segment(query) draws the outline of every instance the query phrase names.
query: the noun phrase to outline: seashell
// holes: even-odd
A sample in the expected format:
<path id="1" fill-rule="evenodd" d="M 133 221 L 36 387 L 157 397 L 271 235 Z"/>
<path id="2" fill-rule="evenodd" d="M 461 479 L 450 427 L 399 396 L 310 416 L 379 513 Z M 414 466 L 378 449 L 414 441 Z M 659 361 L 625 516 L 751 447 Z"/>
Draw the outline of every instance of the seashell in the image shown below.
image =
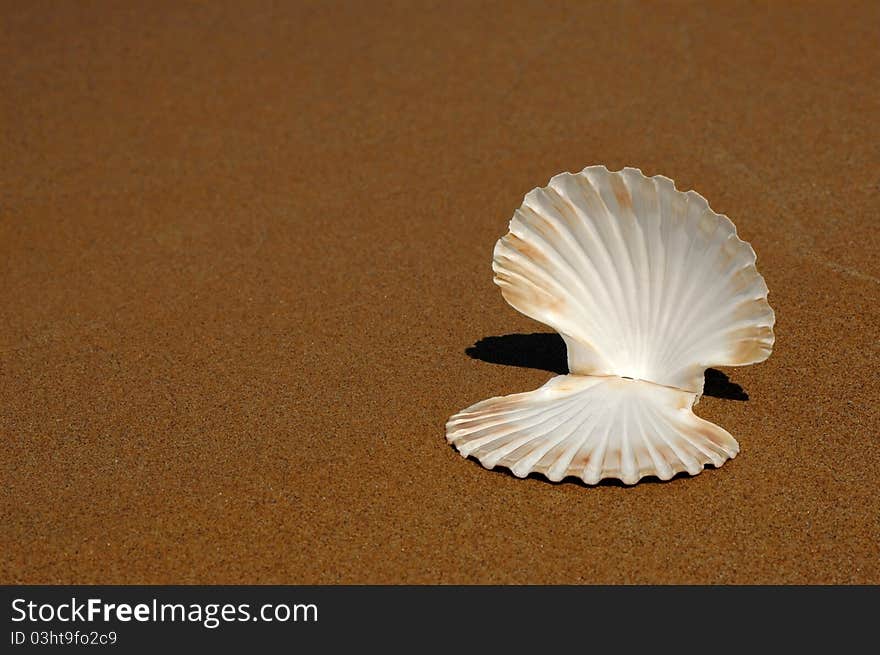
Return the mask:
<path id="1" fill-rule="evenodd" d="M 555 377 L 535 391 L 490 399 L 479 403 L 453 417 L 447 425 L 447 435 L 463 456 L 474 456 L 487 468 L 504 465 L 520 478 L 537 471 L 555 482 L 572 475 L 590 484 L 611 476 L 631 485 L 648 474 L 667 480 L 683 470 L 695 476 L 708 463 L 718 466 L 738 453 L 738 443 L 725 430 L 696 416 L 691 410 L 696 394 L 652 383 L 618 377 L 564 375 Z"/>
<path id="2" fill-rule="evenodd" d="M 702 394 L 705 370 L 712 366 L 740 366 L 764 361 L 773 350 L 775 314 L 767 302 L 768 288 L 755 266 L 755 251 L 738 237 L 732 221 L 712 211 L 705 199 L 694 191 L 679 192 L 672 181 L 664 176 L 647 177 L 632 167 L 613 173 L 603 166 L 591 166 L 577 174 L 563 173 L 552 178 L 548 186 L 530 191 L 510 222 L 509 232 L 496 243 L 493 261 L 494 279 L 510 306 L 560 332 L 566 344 L 570 375 L 556 377 L 535 391 L 483 401 L 451 417 L 446 426 L 447 439 L 464 456 L 474 455 L 485 467 L 504 466 L 522 478 L 535 471 L 555 481 L 573 475 L 592 485 L 605 478 L 616 478 L 630 485 L 649 474 L 665 480 L 682 471 L 697 475 L 707 463 L 718 466 L 738 453 L 738 442 L 725 430 L 697 417 L 692 410 Z"/>

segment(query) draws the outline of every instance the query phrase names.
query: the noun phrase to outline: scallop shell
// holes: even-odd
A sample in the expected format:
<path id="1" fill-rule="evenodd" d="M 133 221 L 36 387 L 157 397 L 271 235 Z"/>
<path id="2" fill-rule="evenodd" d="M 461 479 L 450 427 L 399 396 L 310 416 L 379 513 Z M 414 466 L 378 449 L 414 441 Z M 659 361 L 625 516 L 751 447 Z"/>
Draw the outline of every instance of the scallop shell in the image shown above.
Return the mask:
<path id="1" fill-rule="evenodd" d="M 566 342 L 570 375 L 559 376 L 533 392 L 482 401 L 452 417 L 447 424 L 447 439 L 465 456 L 474 455 L 485 467 L 505 466 L 521 477 L 537 471 L 556 481 L 572 474 L 590 484 L 613 477 L 631 485 L 649 474 L 667 480 L 678 472 L 699 473 L 707 463 L 719 466 L 738 452 L 738 444 L 726 431 L 693 415 L 692 408 L 702 393 L 706 367 L 737 366 L 765 361 L 773 348 L 775 316 L 767 301 L 767 286 L 755 266 L 755 250 L 739 238 L 731 220 L 712 211 L 705 199 L 694 191 L 680 192 L 666 176 L 645 177 L 637 168 L 612 173 L 603 166 L 592 166 L 577 174 L 565 173 L 553 177 L 547 187 L 530 191 L 510 222 L 510 232 L 496 243 L 492 268 L 505 300 L 520 312 L 557 330 Z"/>
<path id="2" fill-rule="evenodd" d="M 649 474 L 666 481 L 683 470 L 695 476 L 707 464 L 718 466 L 738 453 L 738 443 L 725 430 L 696 416 L 692 410 L 696 394 L 651 383 L 612 376 L 606 377 L 566 375 L 555 377 L 535 391 L 490 399 L 479 403 L 453 417 L 447 425 L 447 434 L 463 456 L 475 456 L 487 469 L 502 465 L 521 478 L 537 471 L 555 482 L 572 475 L 592 485 L 609 476 L 631 485 Z"/>

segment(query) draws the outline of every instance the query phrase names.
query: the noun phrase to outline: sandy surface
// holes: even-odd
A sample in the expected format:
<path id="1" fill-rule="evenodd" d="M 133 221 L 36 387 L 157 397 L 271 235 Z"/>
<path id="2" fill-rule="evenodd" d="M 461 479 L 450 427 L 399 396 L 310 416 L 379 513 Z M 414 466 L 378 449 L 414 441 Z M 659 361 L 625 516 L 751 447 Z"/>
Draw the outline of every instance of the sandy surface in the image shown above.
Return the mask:
<path id="1" fill-rule="evenodd" d="M 197 3 L 2 3 L 0 18 L 0 583 L 880 583 L 880 469 L 877 377 L 880 318 L 878 3 L 846 3 L 447 3 Z M 636 166 L 701 192 L 753 244 L 777 314 L 777 349 L 765 364 L 724 371 L 742 391 L 703 398 L 696 413 L 727 428 L 741 442 L 742 454 L 716 471 L 628 488 L 516 479 L 463 459 L 443 439 L 447 416 L 484 397 L 533 389 L 551 377 L 560 353 L 535 358 L 517 353 L 524 344 L 554 350 L 552 336 L 514 341 L 513 355 L 477 349 L 487 362 L 464 352 L 481 338 L 548 331 L 507 306 L 491 280 L 491 251 L 523 195 L 558 172 L 597 163 Z"/>

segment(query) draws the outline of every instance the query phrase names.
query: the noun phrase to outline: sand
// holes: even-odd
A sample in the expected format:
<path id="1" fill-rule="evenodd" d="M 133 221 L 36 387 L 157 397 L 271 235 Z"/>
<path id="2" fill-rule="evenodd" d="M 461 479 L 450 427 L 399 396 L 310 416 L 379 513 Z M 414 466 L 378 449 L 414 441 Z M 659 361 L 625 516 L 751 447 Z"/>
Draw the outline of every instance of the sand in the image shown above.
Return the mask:
<path id="1" fill-rule="evenodd" d="M 2 3 L 0 67 L 0 583 L 880 583 L 880 471 L 877 375 L 880 300 L 878 47 L 879 4 L 823 3 L 334 3 Z M 446 417 L 480 399 L 539 387 L 559 364 L 552 337 L 514 338 L 513 356 L 466 350 L 486 337 L 549 332 L 506 305 L 491 279 L 491 251 L 525 193 L 560 172 L 599 163 L 663 174 L 707 197 L 755 248 L 777 317 L 775 353 L 762 365 L 723 370 L 718 394 L 703 398 L 696 412 L 737 436 L 742 453 L 717 470 L 631 487 L 521 480 L 462 458 L 444 441 Z M 547 357 L 522 355 L 522 346 L 548 348 Z"/>

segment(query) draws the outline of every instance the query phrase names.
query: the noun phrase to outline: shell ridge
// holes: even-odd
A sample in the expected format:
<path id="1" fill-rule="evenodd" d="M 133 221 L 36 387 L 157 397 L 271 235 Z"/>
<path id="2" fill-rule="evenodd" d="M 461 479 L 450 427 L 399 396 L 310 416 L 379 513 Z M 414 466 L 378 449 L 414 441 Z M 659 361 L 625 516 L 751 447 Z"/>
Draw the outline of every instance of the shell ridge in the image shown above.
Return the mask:
<path id="1" fill-rule="evenodd" d="M 572 442 L 570 446 L 561 454 L 553 465 L 547 468 L 547 474 L 550 479 L 556 481 L 563 479 L 568 473 L 576 456 L 581 452 L 588 456 L 589 451 L 584 451 L 584 448 L 594 437 L 593 431 L 599 420 L 599 411 L 597 410 L 585 416 L 584 420 L 572 434 L 568 437 Z M 584 428 L 585 425 L 589 425 L 589 429 Z"/>
<path id="2" fill-rule="evenodd" d="M 667 296 L 672 300 L 666 303 L 666 308 L 662 313 L 662 317 L 657 333 L 662 336 L 667 334 L 671 321 L 675 320 L 676 315 L 680 312 L 679 302 L 682 292 L 682 286 L 685 277 L 682 266 L 678 266 L 673 269 L 672 283 Z M 671 230 L 673 238 L 680 236 L 681 244 L 683 251 L 680 261 L 688 261 L 697 236 L 691 231 L 675 230 L 673 219 L 665 210 L 664 205 L 661 204 L 661 219 Z M 665 351 L 670 341 L 666 338 L 654 356 L 659 363 L 664 362 Z M 667 198 L 667 206 L 671 199 Z"/>
<path id="3" fill-rule="evenodd" d="M 666 305 L 670 308 L 666 313 L 665 319 L 659 332 L 662 335 L 667 335 L 676 322 L 682 320 L 682 307 L 686 307 L 683 297 L 686 291 L 689 280 L 683 271 L 684 266 L 679 266 L 677 270 L 675 289 L 669 293 L 670 300 Z M 661 347 L 655 356 L 655 360 L 661 369 L 666 367 L 668 352 L 673 345 L 673 339 L 665 338 Z M 697 240 L 697 230 L 687 230 L 686 235 L 687 246 L 681 262 L 688 262 Z M 679 338 L 683 337 L 685 330 L 678 330 Z"/>
<path id="4" fill-rule="evenodd" d="M 723 271 L 709 282 L 709 286 L 700 290 L 696 284 L 691 285 L 681 303 L 686 309 L 683 319 L 686 323 L 705 307 L 706 303 L 717 301 L 716 294 L 729 285 L 732 277 L 735 273 L 752 268 L 755 275 L 759 275 L 751 264 L 738 265 L 738 262 L 732 262 L 729 268 Z M 701 262 L 710 259 L 714 253 L 721 249 L 717 248 L 710 252 L 704 252 L 701 257 Z M 700 295 L 695 299 L 693 297 L 698 294 Z M 734 234 L 730 237 L 736 238 Z"/>
<path id="5" fill-rule="evenodd" d="M 488 452 L 497 450 L 515 440 L 520 432 L 532 431 L 532 438 L 538 438 L 544 433 L 540 428 L 559 417 L 578 410 L 577 398 L 571 397 L 559 403 L 558 407 L 547 410 L 547 403 L 539 403 L 533 415 L 528 422 L 524 423 L 519 419 L 514 418 L 500 425 L 512 426 L 508 429 L 501 428 L 492 433 L 478 434 L 471 432 L 454 436 L 453 441 L 466 440 L 463 444 L 468 449 L 468 454 L 482 449 Z"/>
<path id="6" fill-rule="evenodd" d="M 706 460 L 699 456 L 703 453 L 688 439 L 679 426 L 676 426 L 671 417 L 664 412 L 657 411 L 658 422 L 666 426 L 670 435 L 674 435 L 675 439 L 678 443 L 678 447 L 675 451 L 685 468 L 684 470 L 693 475 L 697 474 L 704 466 Z M 670 440 L 670 444 L 674 443 Z"/>
<path id="7" fill-rule="evenodd" d="M 504 254 L 497 254 L 495 262 L 496 272 L 495 282 L 502 290 L 503 297 L 515 308 L 560 332 L 571 332 L 582 335 L 583 333 L 577 321 L 572 319 L 585 318 L 579 308 L 564 315 L 551 315 L 550 307 L 555 303 L 571 298 L 570 293 L 566 292 L 553 292 L 558 288 L 551 284 L 543 286 L 530 279 L 504 262 L 510 262 L 515 268 L 517 264 Z M 528 298 L 523 298 L 520 290 L 512 282 L 517 282 L 544 298 L 543 314 L 534 311 L 528 307 L 540 307 L 537 302 Z M 537 272 L 537 278 L 545 278 L 550 275 L 533 266 L 531 272 Z M 587 337 L 581 335 L 581 339 L 588 342 Z M 545 279 L 537 281 L 544 283 Z"/>
<path id="8" fill-rule="evenodd" d="M 539 279 L 535 280 L 534 286 L 550 296 L 554 296 L 560 299 L 573 299 L 572 292 L 567 290 L 556 281 L 552 272 L 530 259 L 506 243 L 502 245 L 503 251 L 496 254 L 496 260 L 508 271 L 527 279 L 519 270 L 527 271 Z"/>
<path id="9" fill-rule="evenodd" d="M 697 291 L 700 280 L 689 279 L 685 274 L 679 278 L 680 284 L 673 297 L 678 309 L 674 323 L 665 325 L 664 334 L 668 330 L 672 330 L 677 334 L 676 338 L 666 338 L 657 358 L 658 365 L 662 369 L 667 366 L 669 353 L 677 348 L 679 342 L 688 338 L 688 333 L 682 329 L 674 330 L 676 325 L 680 327 L 689 325 L 688 318 L 690 314 L 689 310 L 692 303 L 692 297 Z M 699 229 L 693 227 L 689 211 L 690 198 L 685 196 L 685 224 L 692 226 L 688 232 L 690 236 L 690 244 L 682 262 L 690 262 L 694 251 L 694 247 L 701 239 Z M 698 262 L 704 261 L 705 253 L 699 253 L 697 257 Z"/>
<path id="10" fill-rule="evenodd" d="M 771 327 L 764 320 L 756 320 L 755 316 L 759 314 L 759 310 L 756 309 L 754 313 L 740 319 L 723 321 L 723 317 L 715 317 L 706 324 L 716 329 L 713 331 L 706 330 L 706 332 L 694 340 L 682 343 L 672 359 L 690 353 L 699 353 L 701 348 L 708 342 L 713 339 L 717 338 L 717 333 L 727 334 L 744 328 L 753 327 L 757 328 L 764 327 Z M 760 342 L 763 339 L 757 338 L 756 341 Z M 719 363 L 720 366 L 725 363 Z"/>
<path id="11" fill-rule="evenodd" d="M 519 433 L 539 426 L 568 411 L 577 408 L 576 398 L 569 398 L 552 411 L 549 416 L 545 416 L 545 406 L 539 406 L 529 417 L 529 421 L 522 423 L 517 419 L 511 419 L 486 429 L 491 429 L 509 425 L 509 429 L 482 434 L 485 430 L 481 429 L 470 431 L 465 435 L 453 435 L 453 441 L 464 437 L 468 438 L 465 444 L 468 448 L 469 453 L 478 451 L 485 448 L 491 451 L 496 450 L 490 447 L 497 441 L 505 440 L 499 447 L 505 445 Z"/>
<path id="12" fill-rule="evenodd" d="M 690 468 L 685 461 L 679 448 L 671 440 L 666 437 L 665 432 L 662 428 L 661 412 L 659 408 L 654 406 L 649 406 L 646 411 L 648 417 L 648 421 L 657 440 L 661 444 L 666 445 L 674 460 L 670 456 L 665 456 L 664 460 L 669 468 L 669 478 L 682 471 L 686 471 Z"/>
<path id="13" fill-rule="evenodd" d="M 565 206 L 568 211 L 573 214 L 575 218 L 580 218 L 576 205 L 562 192 L 551 184 L 546 189 L 545 194 L 552 209 L 556 211 L 561 220 L 557 219 L 561 223 L 568 233 L 573 235 L 572 230 L 576 224 L 579 228 L 583 225 L 584 221 L 580 220 L 572 222 L 564 219 L 564 213 L 561 207 Z M 609 255 L 606 260 L 613 271 L 613 258 Z M 578 250 L 584 253 L 584 246 L 579 244 Z M 601 195 L 597 192 L 597 196 L 601 201 Z M 611 302 L 611 307 L 615 307 L 615 303 Z M 557 175 L 554 179 L 563 177 Z M 557 180 L 557 185 L 561 183 Z M 590 260 L 586 256 L 585 259 Z"/>
<path id="14" fill-rule="evenodd" d="M 511 428 L 492 434 L 482 435 L 464 434 L 454 435 L 451 440 L 465 457 L 474 454 L 487 468 L 491 468 L 496 464 L 487 462 L 495 453 L 501 458 L 523 443 L 541 438 L 557 425 L 553 420 L 580 412 L 580 402 L 576 394 L 558 399 L 553 399 L 544 403 L 537 393 L 546 387 L 528 393 L 535 394 L 536 411 L 534 417 L 538 419 L 524 424 L 513 419 L 507 423 Z M 505 447 L 514 442 L 518 442 L 512 449 L 504 451 Z M 548 428 L 547 423 L 551 423 L 554 427 Z"/>
<path id="15" fill-rule="evenodd" d="M 664 231 L 666 226 L 662 212 L 662 208 L 657 187 L 657 182 L 655 178 L 650 178 L 650 185 L 651 191 L 656 207 L 657 217 L 656 221 L 657 229 L 657 243 L 662 253 L 659 279 L 657 283 L 657 290 L 652 293 L 656 295 L 655 306 L 651 312 L 651 327 L 657 326 L 664 315 L 662 292 L 666 283 L 669 278 L 668 270 L 669 256 L 669 249 L 664 236 Z"/>
<path id="16" fill-rule="evenodd" d="M 705 445 L 704 440 L 693 438 L 691 434 L 686 430 L 679 427 L 677 431 L 681 438 L 685 441 L 698 453 L 703 457 L 697 460 L 701 467 L 710 462 L 715 466 L 719 466 L 723 463 L 724 459 L 719 459 L 717 454 L 710 448 Z M 671 428 L 676 429 L 669 417 L 665 417 Z"/>
<path id="17" fill-rule="evenodd" d="M 587 207 L 582 208 L 575 205 L 575 211 L 581 219 L 581 226 L 589 231 L 594 243 L 600 247 L 603 256 L 602 267 L 602 279 L 610 279 L 616 290 L 617 296 L 613 305 L 621 309 L 616 315 L 618 326 L 631 322 L 631 311 L 626 299 L 627 295 L 623 282 L 616 273 L 611 242 L 600 222 L 595 221 L 587 211 Z M 578 191 L 582 193 L 584 199 L 588 202 L 591 194 L 594 204 L 599 203 L 607 215 L 607 208 L 602 201 L 600 193 L 588 176 L 577 179 L 578 185 Z M 627 335 L 619 330 L 620 334 L 616 351 L 611 358 L 609 373 L 616 373 L 620 365 L 620 357 L 627 347 Z M 608 223 L 614 220 L 611 216 L 607 216 L 607 220 L 602 223 Z M 585 371 L 586 375 L 594 372 Z"/>
<path id="18" fill-rule="evenodd" d="M 629 405 L 625 405 L 621 414 L 619 437 L 620 444 L 619 453 L 619 461 L 618 465 L 621 478 L 626 484 L 633 484 L 638 480 L 636 458 L 631 439 L 630 432 L 631 430 Z"/>
<path id="19" fill-rule="evenodd" d="M 622 301 L 625 293 L 621 280 L 614 273 L 614 257 L 603 233 L 593 221 L 586 208 L 578 205 L 575 198 L 571 197 L 571 191 L 581 194 L 581 198 L 588 202 L 588 195 L 592 194 L 596 200 L 600 199 L 599 194 L 587 177 L 572 176 L 572 189 L 566 194 L 573 209 L 579 220 L 577 229 L 583 235 L 585 230 L 588 242 L 594 244 L 600 250 L 597 254 L 601 257 L 601 261 L 591 266 L 598 279 L 604 279 L 611 278 L 616 292 L 616 299 L 613 291 L 606 290 L 610 307 L 614 317 L 614 321 L 617 326 L 629 321 L 627 308 Z M 625 348 L 625 336 L 618 330 L 614 340 L 614 353 L 605 357 L 609 359 L 609 371 L 616 368 L 619 355 Z M 584 258 L 592 263 L 584 248 L 580 248 Z M 583 373 L 591 374 L 595 371 L 584 371 Z M 568 226 L 569 230 L 574 229 Z"/>
<path id="20" fill-rule="evenodd" d="M 516 406 L 517 401 L 528 395 L 529 392 L 521 392 L 505 396 L 498 396 L 486 399 L 474 404 L 468 408 L 460 411 L 448 419 L 447 425 L 460 422 L 482 416 L 485 411 L 483 407 L 493 407 L 491 416 L 511 412 L 528 411 L 528 408 L 520 407 Z M 508 409 L 511 407 L 515 409 Z"/>
<path id="21" fill-rule="evenodd" d="M 632 193 L 627 186 L 630 197 L 630 207 L 629 211 L 637 228 L 638 234 L 637 244 L 641 255 L 636 258 L 639 262 L 640 280 L 640 307 L 646 307 L 647 311 L 639 311 L 639 333 L 636 345 L 637 361 L 644 363 L 648 357 L 648 344 L 651 332 L 650 317 L 650 309 L 652 301 L 652 287 L 653 281 L 651 261 L 652 257 L 652 249 L 649 245 L 648 234 L 651 227 L 648 217 L 641 220 L 635 211 L 635 203 L 632 197 Z M 626 180 L 622 178 L 625 185 Z"/>
<path id="22" fill-rule="evenodd" d="M 519 412 L 508 412 L 500 415 L 482 416 L 456 423 L 449 422 L 453 429 L 451 433 L 453 435 L 457 432 L 467 432 L 472 439 L 477 439 L 484 431 L 493 429 L 501 425 L 508 424 L 512 421 L 522 421 L 530 419 L 541 412 L 541 408 L 527 408 Z"/>
<path id="23" fill-rule="evenodd" d="M 653 325 L 654 307 L 658 303 L 656 297 L 662 286 L 656 287 L 657 282 L 659 261 L 654 261 L 658 256 L 654 248 L 662 249 L 663 245 L 657 230 L 657 222 L 651 218 L 651 211 L 645 198 L 639 202 L 639 212 L 646 216 L 642 234 L 642 244 L 645 255 L 645 266 L 647 282 L 644 286 L 645 290 L 647 310 L 644 314 L 645 323 L 640 342 L 640 360 L 645 361 L 649 355 L 651 348 L 651 329 Z M 635 212 L 637 192 L 634 185 L 641 185 L 641 189 L 646 188 L 641 182 L 637 182 L 635 178 L 624 176 L 624 180 L 628 185 L 633 184 L 630 194 L 633 199 L 633 207 Z M 653 203 L 653 186 L 651 186 L 650 199 Z"/>
<path id="24" fill-rule="evenodd" d="M 738 270 L 750 268 L 748 263 L 741 267 L 737 257 L 732 257 L 731 262 L 727 269 L 708 282 L 709 286 L 700 289 L 700 280 L 694 280 L 681 297 L 680 305 L 683 309 L 679 320 L 681 327 L 693 325 L 711 302 L 717 303 L 719 295 L 730 285 L 731 276 Z M 693 333 L 680 328 L 677 339 L 667 341 L 659 358 L 658 365 L 662 370 L 668 368 L 671 362 L 682 354 L 683 349 L 689 348 Z M 723 247 L 723 241 L 714 245 L 712 249 L 701 252 L 698 260 L 700 264 L 716 260 Z M 701 216 L 710 216 L 714 222 L 719 216 L 707 205 Z M 734 239 L 738 245 L 744 243 L 735 235 L 735 231 L 726 232 L 725 242 Z M 708 331 L 707 321 L 703 320 L 697 323 L 703 331 Z M 699 194 L 693 193 L 702 205 L 707 202 Z M 720 335 L 717 331 L 708 336 L 718 340 Z M 699 229 L 694 229 L 693 234 L 699 233 Z M 715 225 L 715 231 L 719 230 L 719 225 Z M 727 224 L 733 225 L 728 219 Z M 715 362 L 720 365 L 724 362 Z"/>
<path id="25" fill-rule="evenodd" d="M 621 172 L 611 174 L 609 178 L 610 191 L 617 209 L 617 223 L 623 236 L 622 241 L 628 255 L 632 270 L 633 290 L 633 301 L 636 307 L 635 320 L 632 326 L 631 365 L 638 367 L 633 372 L 642 368 L 645 361 L 643 349 L 644 335 L 648 333 L 646 322 L 646 313 L 640 309 L 647 306 L 650 278 L 646 269 L 649 263 L 648 249 L 645 240 L 645 228 L 635 211 L 633 197 L 624 177 Z"/>
<path id="26" fill-rule="evenodd" d="M 585 247 L 579 242 L 579 237 L 583 238 L 582 228 L 593 228 L 589 220 L 585 221 L 582 209 L 577 204 L 571 194 L 571 189 L 563 186 L 559 189 L 554 189 L 561 199 L 568 203 L 576 217 L 580 220 L 576 222 L 577 228 L 566 221 L 556 217 L 552 217 L 564 239 L 581 266 L 589 271 L 595 279 L 602 279 L 603 275 L 598 266 L 612 268 L 612 257 L 608 250 L 604 249 L 602 263 L 596 263 L 587 255 Z M 618 308 L 621 303 L 615 301 L 607 287 L 603 285 L 598 285 L 605 300 L 605 310 L 614 316 L 614 323 L 621 324 L 623 318 Z M 604 247 L 604 243 L 598 241 L 594 229 L 586 238 L 593 243 L 599 243 Z M 612 342 L 619 344 L 619 335 L 613 333 Z M 567 183 L 572 180 L 566 179 Z M 578 233 L 574 233 L 576 228 Z"/>
<path id="27" fill-rule="evenodd" d="M 525 477 L 530 473 L 535 462 L 539 460 L 540 456 L 533 462 L 529 464 L 529 459 L 538 451 L 548 444 L 554 444 L 559 437 L 557 432 L 566 430 L 569 423 L 583 413 L 583 406 L 579 403 L 575 403 L 570 409 L 563 413 L 557 414 L 552 423 L 552 427 L 547 425 L 550 421 L 545 422 L 541 431 L 537 433 L 530 439 L 510 450 L 503 456 L 499 462 L 502 466 L 507 466 L 517 477 Z"/>
<path id="28" fill-rule="evenodd" d="M 572 436 L 580 432 L 594 412 L 587 411 L 591 408 L 592 404 L 588 399 L 582 405 L 578 413 L 570 418 L 566 423 L 572 423 L 571 427 L 554 441 L 550 441 L 547 446 L 529 465 L 529 469 L 536 468 L 546 455 L 555 447 L 563 443 Z M 544 466 L 540 471 L 549 477 L 548 472 L 553 466 Z M 522 477 L 528 474 L 527 472 Z"/>
<path id="29" fill-rule="evenodd" d="M 611 438 L 611 428 L 610 424 L 605 424 L 602 437 L 596 452 L 597 456 L 590 460 L 584 467 L 581 474 L 582 479 L 589 484 L 597 484 L 602 478 L 602 472 L 605 467 L 605 461 L 609 442 Z"/>
<path id="30" fill-rule="evenodd" d="M 588 300 L 590 307 L 581 307 L 581 316 L 589 321 L 602 335 L 606 340 L 613 340 L 612 334 L 608 332 L 608 328 L 603 323 L 591 318 L 591 313 L 595 315 L 601 315 L 603 307 L 593 290 L 589 289 L 583 280 L 584 276 L 560 249 L 557 249 L 558 257 L 555 263 L 565 274 L 566 278 L 570 281 L 580 290 L 582 295 L 575 296 L 569 293 L 569 299 L 578 301 L 571 304 L 582 305 L 584 300 Z M 539 241 L 548 249 L 550 245 L 534 228 L 524 223 L 515 227 L 522 233 L 528 233 L 528 243 L 533 244 Z M 546 267 L 535 264 L 548 275 L 550 274 Z M 511 232 L 515 234 L 512 225 Z M 523 236 L 517 235 L 524 240 Z"/>
<path id="31" fill-rule="evenodd" d="M 637 410 L 634 414 L 634 421 L 637 427 L 637 433 L 644 447 L 653 466 L 652 468 L 645 469 L 637 463 L 637 473 L 641 477 L 643 470 L 645 475 L 653 474 L 662 479 L 668 479 L 668 473 L 670 468 L 667 462 L 660 456 L 650 438 L 642 420 L 642 412 Z"/>
<path id="32" fill-rule="evenodd" d="M 597 189 L 599 199 L 604 209 L 603 224 L 610 229 L 610 237 L 615 249 L 626 259 L 626 265 L 622 266 L 624 280 L 621 281 L 624 289 L 623 301 L 626 305 L 627 325 L 632 326 L 637 322 L 638 314 L 638 289 L 635 281 L 634 268 L 634 262 L 623 234 L 620 223 L 612 211 L 606 199 L 606 185 L 599 185 Z M 631 327 L 625 334 L 626 351 L 623 357 L 630 367 L 633 362 L 634 338 Z M 622 367 L 620 362 L 616 362 L 615 370 L 610 372 L 620 375 L 627 375 L 631 372 Z M 619 270 L 614 270 L 612 277 L 620 275 Z"/>
<path id="33" fill-rule="evenodd" d="M 589 321 L 588 315 L 584 314 L 584 308 L 578 297 L 560 287 L 553 279 L 553 272 L 531 260 L 523 270 L 532 270 L 538 279 L 529 282 L 533 286 L 539 289 L 550 298 L 565 299 L 567 312 L 551 312 L 547 307 L 528 302 L 524 303 L 512 300 L 508 300 L 515 307 L 527 315 L 548 325 L 558 331 L 572 334 L 580 342 L 588 345 L 592 342 L 578 325 Z M 496 244 L 493 267 L 497 271 L 517 273 L 511 266 L 521 268 L 524 264 L 515 257 L 526 258 L 518 251 L 512 258 L 510 251 L 514 249 L 502 239 Z M 595 356 L 601 359 L 603 353 L 596 351 Z M 536 209 L 529 207 L 530 211 L 538 213 Z M 503 290 L 505 285 L 499 283 Z M 523 275 L 519 274 L 521 278 L 526 279 Z"/>
<path id="34" fill-rule="evenodd" d="M 759 328 L 769 326 L 764 318 L 767 314 L 764 308 L 770 308 L 765 298 L 747 298 L 731 308 L 735 313 L 736 309 L 756 300 L 761 300 L 749 315 L 736 320 L 731 317 L 731 313 L 724 313 L 716 312 L 713 317 L 701 322 L 702 333 L 687 339 L 681 339 L 676 342 L 675 348 L 670 350 L 663 363 L 667 366 L 672 362 L 689 354 L 698 357 L 707 344 L 733 333 L 740 329 L 747 327 Z M 720 360 L 709 364 L 724 365 L 736 365 L 726 356 L 718 356 Z M 697 319 L 691 311 L 685 320 L 685 324 L 693 323 Z M 757 343 L 764 343 L 767 339 L 756 337 L 749 338 Z M 731 341 L 729 336 L 724 340 Z M 772 337 L 769 344 L 772 346 Z"/>

